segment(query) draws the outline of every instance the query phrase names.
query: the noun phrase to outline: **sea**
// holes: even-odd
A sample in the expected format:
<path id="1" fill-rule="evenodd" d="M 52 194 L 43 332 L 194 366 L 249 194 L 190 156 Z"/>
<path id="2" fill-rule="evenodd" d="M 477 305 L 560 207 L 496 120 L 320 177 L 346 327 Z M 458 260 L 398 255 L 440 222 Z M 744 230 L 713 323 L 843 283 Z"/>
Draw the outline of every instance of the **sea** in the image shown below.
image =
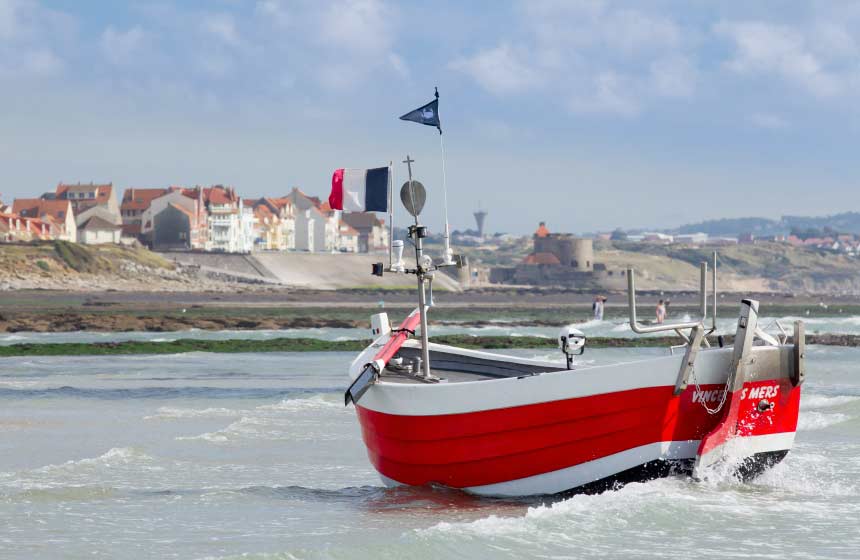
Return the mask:
<path id="1" fill-rule="evenodd" d="M 367 458 L 353 408 L 343 407 L 346 369 L 354 354 L 342 352 L 79 357 L 20 357 L 0 359 L 0 558 L 380 559 L 505 558 L 764 558 L 860 558 L 860 349 L 810 346 L 796 446 L 782 463 L 750 484 L 729 477 L 700 483 L 683 476 L 630 485 L 596 495 L 515 500 L 482 499 L 444 488 L 384 488 Z M 602 364 L 666 354 L 667 348 L 592 349 L 581 358 L 587 363 Z M 519 350 L 518 355 L 560 361 L 560 353 L 549 350 Z M 25 335 L 40 339 L 86 339 L 86 335 Z M 323 333 L 336 338 L 347 333 Z"/>

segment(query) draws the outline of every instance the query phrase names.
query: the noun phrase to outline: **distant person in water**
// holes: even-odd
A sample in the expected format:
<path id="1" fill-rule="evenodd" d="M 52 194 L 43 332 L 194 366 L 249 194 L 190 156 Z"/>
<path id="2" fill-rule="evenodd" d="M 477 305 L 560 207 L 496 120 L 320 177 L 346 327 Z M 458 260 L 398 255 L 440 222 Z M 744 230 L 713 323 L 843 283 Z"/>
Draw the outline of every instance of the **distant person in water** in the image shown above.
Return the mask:
<path id="1" fill-rule="evenodd" d="M 604 305 L 607 298 L 603 296 L 599 295 L 595 297 L 593 304 L 593 319 L 595 320 L 602 321 L 604 317 Z"/>
<path id="2" fill-rule="evenodd" d="M 666 307 L 663 300 L 661 298 L 657 305 L 655 314 L 656 316 L 656 324 L 663 324 L 666 318 Z"/>

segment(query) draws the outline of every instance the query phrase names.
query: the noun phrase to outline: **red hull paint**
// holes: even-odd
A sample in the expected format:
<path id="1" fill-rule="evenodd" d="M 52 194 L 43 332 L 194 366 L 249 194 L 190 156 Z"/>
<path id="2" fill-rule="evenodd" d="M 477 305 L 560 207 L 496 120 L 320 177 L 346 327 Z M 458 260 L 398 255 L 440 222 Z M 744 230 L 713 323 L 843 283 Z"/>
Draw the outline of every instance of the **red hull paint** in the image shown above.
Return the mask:
<path id="1" fill-rule="evenodd" d="M 699 440 L 716 427 L 722 415 L 709 415 L 700 402 L 692 402 L 696 391 L 692 387 L 676 398 L 671 387 L 649 387 L 620 392 L 485 411 L 427 416 L 392 415 L 358 406 L 357 411 L 371 462 L 381 474 L 402 484 L 417 485 L 437 483 L 456 488 L 479 486 L 520 479 L 569 467 L 655 442 Z M 749 391 L 760 391 L 759 387 L 778 387 L 777 394 L 768 400 L 776 404 L 772 411 L 762 413 L 757 410 L 758 398 L 742 398 L 738 407 L 739 423 L 738 436 L 795 432 L 801 391 L 785 379 L 747 383 L 744 387 Z M 723 385 L 702 386 L 712 397 L 722 393 Z"/>

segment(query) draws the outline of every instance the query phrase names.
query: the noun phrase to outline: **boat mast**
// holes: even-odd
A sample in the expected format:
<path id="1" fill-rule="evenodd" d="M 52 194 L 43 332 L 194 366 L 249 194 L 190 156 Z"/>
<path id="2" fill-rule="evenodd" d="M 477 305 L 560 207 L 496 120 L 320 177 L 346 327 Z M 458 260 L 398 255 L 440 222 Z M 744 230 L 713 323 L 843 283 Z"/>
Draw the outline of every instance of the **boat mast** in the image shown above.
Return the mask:
<path id="1" fill-rule="evenodd" d="M 431 374 L 429 352 L 429 338 L 426 303 L 425 282 L 427 270 L 423 253 L 423 239 L 427 233 L 426 227 L 419 224 L 418 212 L 414 212 L 414 225 L 410 226 L 408 232 L 414 241 L 416 260 L 416 274 L 418 281 L 418 291 L 422 352 L 422 369 L 425 379 L 431 379 Z M 414 161 L 407 153 L 407 158 L 402 162 L 407 164 L 408 169 L 409 193 L 413 208 L 415 208 L 412 171 L 411 165 Z"/>

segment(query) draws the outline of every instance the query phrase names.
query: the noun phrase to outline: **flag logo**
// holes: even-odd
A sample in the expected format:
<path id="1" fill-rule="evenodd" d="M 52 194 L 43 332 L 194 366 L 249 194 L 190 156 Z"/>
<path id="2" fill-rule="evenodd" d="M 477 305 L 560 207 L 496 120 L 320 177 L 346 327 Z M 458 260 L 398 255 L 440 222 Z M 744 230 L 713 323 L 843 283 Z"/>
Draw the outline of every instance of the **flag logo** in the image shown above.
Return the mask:
<path id="1" fill-rule="evenodd" d="M 437 127 L 441 134 L 441 125 L 438 110 L 438 98 L 437 98 L 423 106 L 407 113 L 400 117 L 401 120 Z"/>

